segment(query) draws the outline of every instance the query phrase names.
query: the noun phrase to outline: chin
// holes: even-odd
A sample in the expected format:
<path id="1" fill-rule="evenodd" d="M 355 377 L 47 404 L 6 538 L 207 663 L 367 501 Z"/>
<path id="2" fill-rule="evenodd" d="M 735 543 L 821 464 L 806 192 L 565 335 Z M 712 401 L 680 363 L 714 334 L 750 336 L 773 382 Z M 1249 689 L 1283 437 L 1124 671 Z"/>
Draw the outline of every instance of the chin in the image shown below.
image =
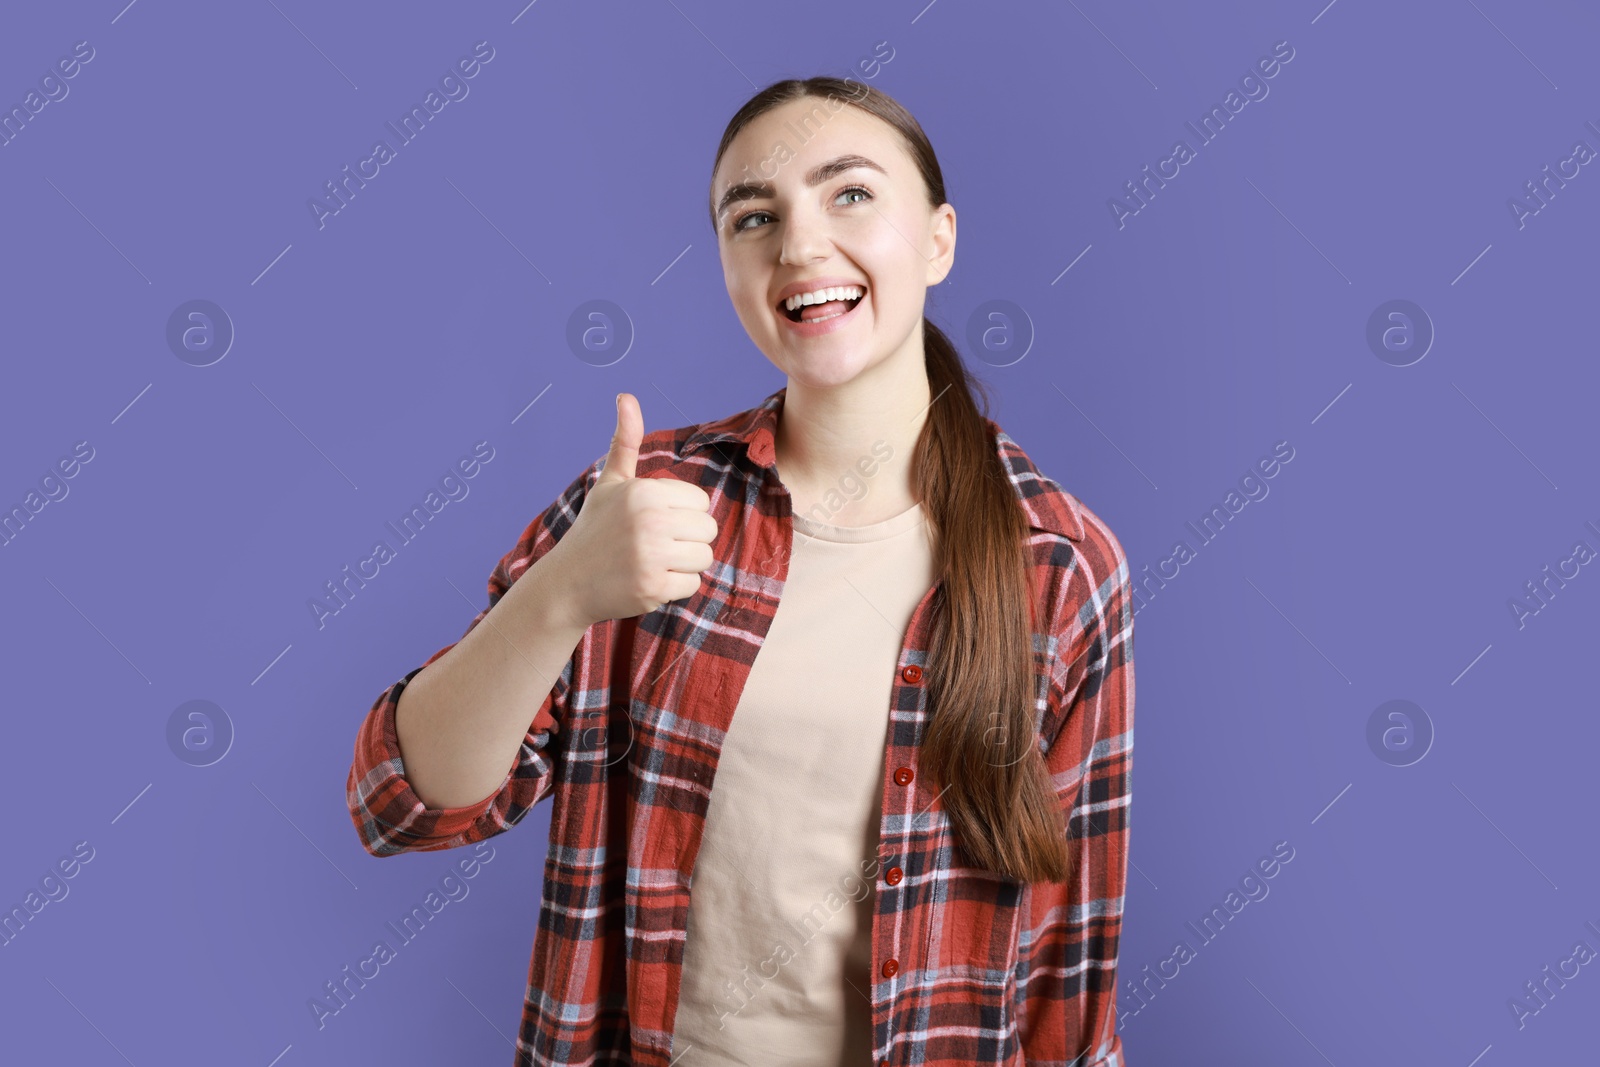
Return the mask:
<path id="1" fill-rule="evenodd" d="M 790 379 L 809 388 L 818 389 L 830 388 L 845 384 L 860 376 L 871 365 L 871 361 L 864 361 L 856 355 L 835 357 L 826 356 L 804 361 L 791 359 L 783 369 Z"/>

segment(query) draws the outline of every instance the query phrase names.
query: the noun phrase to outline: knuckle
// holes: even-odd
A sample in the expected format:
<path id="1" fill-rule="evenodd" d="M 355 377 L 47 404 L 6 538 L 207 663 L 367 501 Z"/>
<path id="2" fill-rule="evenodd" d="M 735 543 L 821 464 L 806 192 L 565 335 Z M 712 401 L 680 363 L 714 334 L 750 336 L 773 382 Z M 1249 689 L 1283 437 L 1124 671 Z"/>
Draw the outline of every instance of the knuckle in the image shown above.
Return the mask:
<path id="1" fill-rule="evenodd" d="M 640 513 L 638 517 L 638 528 L 645 538 L 652 541 L 658 541 L 666 535 L 667 531 L 668 516 L 663 512 L 657 509 L 650 509 Z"/>

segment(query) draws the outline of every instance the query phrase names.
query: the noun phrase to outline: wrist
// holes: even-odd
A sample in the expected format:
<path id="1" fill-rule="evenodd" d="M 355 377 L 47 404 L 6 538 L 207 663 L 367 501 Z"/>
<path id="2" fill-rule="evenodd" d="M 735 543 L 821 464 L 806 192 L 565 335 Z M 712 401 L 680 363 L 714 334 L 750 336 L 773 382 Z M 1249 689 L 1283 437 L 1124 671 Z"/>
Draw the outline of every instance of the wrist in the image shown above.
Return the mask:
<path id="1" fill-rule="evenodd" d="M 570 569 L 558 543 L 547 552 L 523 577 L 522 581 L 531 582 L 535 585 L 536 600 L 542 605 L 545 621 L 553 628 L 572 635 L 575 642 L 593 623 L 582 605 L 577 584 L 568 580 Z"/>

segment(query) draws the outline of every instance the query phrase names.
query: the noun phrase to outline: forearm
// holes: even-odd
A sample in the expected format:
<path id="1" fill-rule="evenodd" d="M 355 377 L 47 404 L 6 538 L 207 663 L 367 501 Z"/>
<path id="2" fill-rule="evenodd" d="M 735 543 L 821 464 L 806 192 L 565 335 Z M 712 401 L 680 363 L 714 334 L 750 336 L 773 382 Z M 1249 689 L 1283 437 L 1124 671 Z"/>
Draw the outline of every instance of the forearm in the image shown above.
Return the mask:
<path id="1" fill-rule="evenodd" d="M 482 800 L 496 792 L 515 760 L 535 713 L 550 692 L 588 626 L 578 618 L 562 558 L 554 550 L 517 579 L 484 618 L 451 649 L 416 675 L 402 693 L 394 716 L 407 779 L 422 802 L 432 808 L 462 807 Z"/>

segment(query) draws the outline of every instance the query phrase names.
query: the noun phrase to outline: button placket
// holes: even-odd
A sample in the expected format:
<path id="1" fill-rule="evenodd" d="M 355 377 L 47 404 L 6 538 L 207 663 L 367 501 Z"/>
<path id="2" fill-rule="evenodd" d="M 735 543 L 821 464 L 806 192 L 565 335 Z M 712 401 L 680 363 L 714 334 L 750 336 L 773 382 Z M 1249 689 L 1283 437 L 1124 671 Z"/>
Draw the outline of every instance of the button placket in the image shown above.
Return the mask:
<path id="1" fill-rule="evenodd" d="M 906 684 L 915 685 L 921 682 L 923 675 L 923 668 L 915 664 L 908 664 L 901 668 L 900 677 Z M 893 771 L 892 780 L 899 786 L 907 786 L 914 780 L 915 774 L 911 768 L 903 766 Z M 904 872 L 901 867 L 893 866 L 886 871 L 884 877 L 886 884 L 893 886 L 897 885 L 903 880 Z M 885 979 L 892 979 L 899 971 L 899 961 L 895 958 L 889 958 L 882 964 L 881 973 Z"/>

